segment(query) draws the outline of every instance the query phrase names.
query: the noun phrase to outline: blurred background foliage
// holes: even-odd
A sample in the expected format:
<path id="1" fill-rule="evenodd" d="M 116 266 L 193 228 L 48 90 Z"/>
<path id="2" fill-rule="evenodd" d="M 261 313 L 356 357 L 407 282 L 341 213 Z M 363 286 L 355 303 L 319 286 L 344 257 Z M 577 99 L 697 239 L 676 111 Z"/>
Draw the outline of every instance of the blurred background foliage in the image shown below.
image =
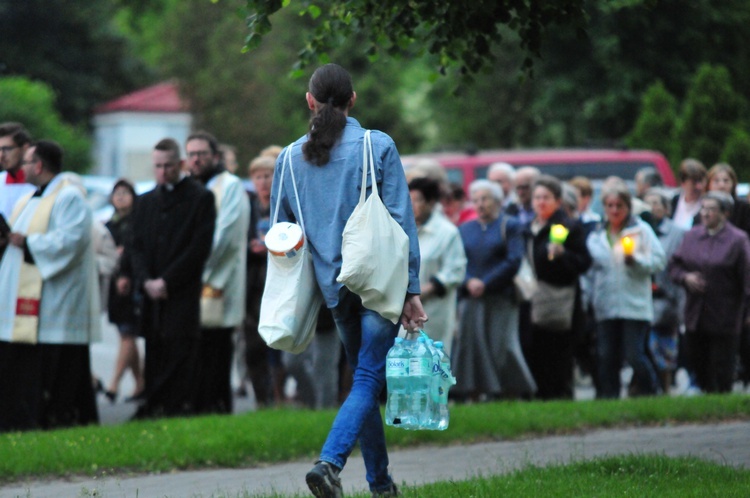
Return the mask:
<path id="1" fill-rule="evenodd" d="M 491 46 L 492 61 L 466 80 L 455 73 L 440 74 L 444 60 L 423 50 L 429 39 L 414 39 L 401 46 L 397 56 L 368 53 L 367 33 L 350 34 L 338 48 L 317 54 L 318 62 L 336 61 L 351 71 L 359 98 L 352 114 L 365 126 L 391 133 L 403 154 L 430 150 L 532 147 L 624 146 L 661 150 L 675 167 L 682 157 L 694 156 L 709 166 L 720 159 L 730 161 L 744 181 L 750 178 L 750 125 L 747 119 L 747 103 L 750 98 L 750 3 L 743 0 L 590 0 L 582 2 L 588 17 L 585 37 L 576 26 L 557 26 L 545 32 L 531 72 L 522 70 L 528 53 L 520 47 L 517 33 L 501 26 L 502 41 Z M 245 52 L 247 2 L 242 0 L 113 0 L 52 2 L 0 0 L 0 92 L 0 111 L 0 119 L 25 121 L 35 135 L 56 138 L 66 146 L 70 164 L 81 170 L 90 165 L 86 153 L 73 152 L 90 146 L 89 131 L 92 108 L 103 102 L 146 85 L 175 77 L 195 116 L 196 127 L 212 131 L 223 142 L 235 145 L 243 168 L 266 145 L 288 143 L 306 131 L 308 116 L 304 100 L 307 80 L 314 67 L 306 68 L 298 79 L 289 77 L 300 53 L 318 27 L 316 20 L 299 13 L 314 2 L 294 2 L 269 18 L 273 27 L 255 50 Z M 324 9 L 344 3 L 327 0 L 314 3 Z"/>

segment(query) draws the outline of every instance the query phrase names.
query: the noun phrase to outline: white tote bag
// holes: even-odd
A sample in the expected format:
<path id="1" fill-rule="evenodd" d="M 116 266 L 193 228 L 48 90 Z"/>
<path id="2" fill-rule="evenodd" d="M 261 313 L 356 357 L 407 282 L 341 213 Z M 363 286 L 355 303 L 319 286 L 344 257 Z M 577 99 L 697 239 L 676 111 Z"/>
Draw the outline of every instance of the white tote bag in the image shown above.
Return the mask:
<path id="1" fill-rule="evenodd" d="M 269 347 L 297 354 L 305 350 L 314 336 L 318 315 L 323 299 L 315 277 L 312 256 L 305 237 L 303 217 L 299 202 L 290 153 L 291 145 L 287 149 L 284 159 L 278 188 L 279 193 L 271 227 L 266 237 L 276 227 L 281 230 L 285 224 L 277 224 L 278 214 L 285 168 L 289 166 L 298 209 L 302 236 L 301 243 L 285 253 L 276 256 L 269 251 L 266 280 L 261 305 L 258 332 Z"/>
<path id="2" fill-rule="evenodd" d="M 378 194 L 370 133 L 367 129 L 364 137 L 362 179 L 360 200 L 347 222 L 343 233 L 342 248 L 342 268 L 337 280 L 362 299 L 363 306 L 378 313 L 395 324 L 401 316 L 408 284 L 409 238 L 402 228 L 391 216 Z M 367 175 L 369 169 L 373 191 L 366 200 Z"/>

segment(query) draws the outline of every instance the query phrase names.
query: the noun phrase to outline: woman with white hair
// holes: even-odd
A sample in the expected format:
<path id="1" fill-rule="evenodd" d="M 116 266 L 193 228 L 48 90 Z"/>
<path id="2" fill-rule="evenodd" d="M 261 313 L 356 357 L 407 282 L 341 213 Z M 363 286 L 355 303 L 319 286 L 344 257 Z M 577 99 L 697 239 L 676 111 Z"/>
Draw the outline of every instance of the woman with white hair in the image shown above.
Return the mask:
<path id="1" fill-rule="evenodd" d="M 462 286 L 459 304 L 459 326 L 453 365 L 458 380 L 454 391 L 458 397 L 476 400 L 483 396 L 491 399 L 501 397 L 530 397 L 537 389 L 521 350 L 518 333 L 518 304 L 516 300 L 513 279 L 521 263 L 523 252 L 522 226 L 515 218 L 501 214 L 503 194 L 498 184 L 487 180 L 477 180 L 470 185 L 470 196 L 477 213 L 478 218 L 459 227 L 467 258 L 466 276 Z"/>

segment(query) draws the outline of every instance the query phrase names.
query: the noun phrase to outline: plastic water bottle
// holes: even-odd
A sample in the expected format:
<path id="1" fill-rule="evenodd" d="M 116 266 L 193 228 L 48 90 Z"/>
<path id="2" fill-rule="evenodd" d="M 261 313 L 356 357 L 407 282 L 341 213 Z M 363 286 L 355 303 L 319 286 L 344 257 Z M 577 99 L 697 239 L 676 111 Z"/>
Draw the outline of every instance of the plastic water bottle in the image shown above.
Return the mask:
<path id="1" fill-rule="evenodd" d="M 410 417 L 409 410 L 409 400 L 407 394 L 408 372 L 408 367 L 410 352 L 405 346 L 402 338 L 397 337 L 394 342 L 394 346 L 387 352 L 386 364 L 387 400 L 386 404 L 385 419 L 386 425 L 401 427 L 414 425 L 414 420 Z"/>
<path id="2" fill-rule="evenodd" d="M 432 355 L 427 347 L 426 340 L 424 337 L 418 337 L 416 346 L 413 349 L 409 361 L 409 371 L 407 392 L 411 400 L 410 412 L 416 419 L 417 424 L 413 429 L 427 428 L 430 418 L 431 396 L 430 390 L 432 377 Z"/>
<path id="3" fill-rule="evenodd" d="M 443 430 L 447 429 L 450 419 L 448 405 L 448 392 L 450 387 L 456 384 L 456 380 L 452 373 L 449 356 L 445 353 L 442 341 L 436 341 L 435 346 L 439 359 L 440 380 L 436 405 L 437 419 L 435 426 L 436 430 Z"/>
<path id="4" fill-rule="evenodd" d="M 423 424 L 423 428 L 435 431 L 438 427 L 439 416 L 438 411 L 439 396 L 442 379 L 441 380 L 440 359 L 435 343 L 432 339 L 426 338 L 426 345 L 432 357 L 432 364 L 430 390 L 430 395 L 429 418 Z"/>

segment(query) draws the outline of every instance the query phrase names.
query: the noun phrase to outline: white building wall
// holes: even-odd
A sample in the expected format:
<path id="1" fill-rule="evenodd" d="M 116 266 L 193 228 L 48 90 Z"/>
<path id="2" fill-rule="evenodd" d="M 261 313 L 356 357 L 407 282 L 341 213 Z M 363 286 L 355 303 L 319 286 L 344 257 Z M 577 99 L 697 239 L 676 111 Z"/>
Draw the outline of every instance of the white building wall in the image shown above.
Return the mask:
<path id="1" fill-rule="evenodd" d="M 192 116 L 188 113 L 160 113 L 117 112 L 95 115 L 93 122 L 94 127 L 93 168 L 94 174 L 116 177 L 125 177 L 134 182 L 154 179 L 151 164 L 151 152 L 158 141 L 164 138 L 173 138 L 182 146 L 190 133 L 192 124 Z"/>

